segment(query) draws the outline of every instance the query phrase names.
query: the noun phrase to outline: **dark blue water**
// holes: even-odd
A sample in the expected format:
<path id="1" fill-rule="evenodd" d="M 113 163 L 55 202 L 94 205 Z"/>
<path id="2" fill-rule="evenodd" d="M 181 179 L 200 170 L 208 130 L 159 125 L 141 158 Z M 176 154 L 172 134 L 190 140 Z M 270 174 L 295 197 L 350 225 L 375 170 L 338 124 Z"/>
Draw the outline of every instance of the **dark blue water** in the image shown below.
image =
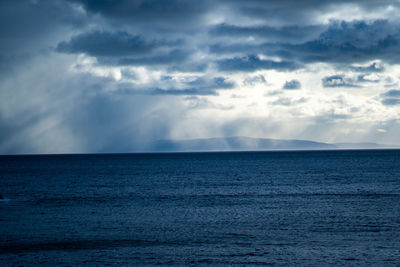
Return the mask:
<path id="1" fill-rule="evenodd" d="M 4 199 L 0 201 L 0 266 L 61 265 L 65 266 L 134 265 L 284 265 L 317 266 L 331 265 L 368 266 L 400 266 L 400 150 L 357 151 L 205 153 L 30 156 L 0 156 L 0 192 Z"/>

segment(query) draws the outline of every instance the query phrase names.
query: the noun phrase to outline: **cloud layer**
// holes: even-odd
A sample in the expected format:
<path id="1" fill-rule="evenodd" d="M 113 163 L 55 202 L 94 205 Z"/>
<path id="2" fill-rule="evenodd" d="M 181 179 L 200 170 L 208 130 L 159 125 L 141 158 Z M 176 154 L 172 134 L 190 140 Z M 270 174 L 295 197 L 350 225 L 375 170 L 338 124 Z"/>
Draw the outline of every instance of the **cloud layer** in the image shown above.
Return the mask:
<path id="1" fill-rule="evenodd" d="M 399 1 L 379 0 L 302 1 L 288 0 L 265 1 L 257 0 L 240 1 L 138 0 L 24 0 L 18 1 L 5 0 L 0 2 L 0 153 L 126 152 L 143 151 L 158 139 L 181 139 L 240 135 L 265 138 L 288 138 L 307 139 L 326 142 L 376 142 L 400 145 L 398 137 L 400 126 L 398 108 L 400 104 L 399 84 L 400 62 L 400 5 Z"/>

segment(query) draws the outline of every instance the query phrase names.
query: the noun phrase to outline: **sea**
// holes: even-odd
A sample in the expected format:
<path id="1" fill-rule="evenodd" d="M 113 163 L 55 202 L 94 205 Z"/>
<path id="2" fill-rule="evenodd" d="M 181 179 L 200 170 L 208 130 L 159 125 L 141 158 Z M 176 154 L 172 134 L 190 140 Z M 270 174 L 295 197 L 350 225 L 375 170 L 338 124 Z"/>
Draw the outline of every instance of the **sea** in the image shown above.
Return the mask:
<path id="1" fill-rule="evenodd" d="M 400 266 L 400 150 L 331 150 L 327 151 L 296 151 L 108 154 L 30 155 L 0 156 L 0 266 L 263 266 Z"/>

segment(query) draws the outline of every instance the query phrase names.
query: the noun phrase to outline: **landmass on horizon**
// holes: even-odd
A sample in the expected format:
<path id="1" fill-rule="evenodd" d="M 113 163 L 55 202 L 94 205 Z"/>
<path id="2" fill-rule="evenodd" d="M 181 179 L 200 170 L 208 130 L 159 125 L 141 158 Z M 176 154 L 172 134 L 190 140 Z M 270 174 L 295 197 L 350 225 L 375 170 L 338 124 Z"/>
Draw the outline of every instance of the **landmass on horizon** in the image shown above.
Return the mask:
<path id="1" fill-rule="evenodd" d="M 209 138 L 199 139 L 177 140 L 157 140 L 149 149 L 150 152 L 184 152 L 207 151 L 236 151 L 259 150 L 307 150 L 330 149 L 368 149 L 391 148 L 399 148 L 393 145 L 379 144 L 370 142 L 354 143 L 328 143 L 306 140 L 286 139 L 255 138 L 239 136 L 235 136 L 231 137 Z"/>

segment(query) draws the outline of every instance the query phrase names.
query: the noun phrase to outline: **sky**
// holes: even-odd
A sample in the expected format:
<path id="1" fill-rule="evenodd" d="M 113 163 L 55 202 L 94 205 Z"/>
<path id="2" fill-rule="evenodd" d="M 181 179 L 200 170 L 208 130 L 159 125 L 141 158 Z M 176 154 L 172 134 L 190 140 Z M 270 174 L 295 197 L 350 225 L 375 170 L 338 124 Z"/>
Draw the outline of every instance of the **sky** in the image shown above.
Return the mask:
<path id="1" fill-rule="evenodd" d="M 157 140 L 168 139 L 176 140 L 202 138 L 238 136 L 283 139 L 300 139 L 331 143 L 338 142 L 373 142 L 400 146 L 400 1 L 376 0 L 355 1 L 351 0 L 324 1 L 318 0 L 245 0 L 202 0 L 1 0 L 0 5 L 0 154 L 29 153 L 79 153 L 144 151 Z"/>

